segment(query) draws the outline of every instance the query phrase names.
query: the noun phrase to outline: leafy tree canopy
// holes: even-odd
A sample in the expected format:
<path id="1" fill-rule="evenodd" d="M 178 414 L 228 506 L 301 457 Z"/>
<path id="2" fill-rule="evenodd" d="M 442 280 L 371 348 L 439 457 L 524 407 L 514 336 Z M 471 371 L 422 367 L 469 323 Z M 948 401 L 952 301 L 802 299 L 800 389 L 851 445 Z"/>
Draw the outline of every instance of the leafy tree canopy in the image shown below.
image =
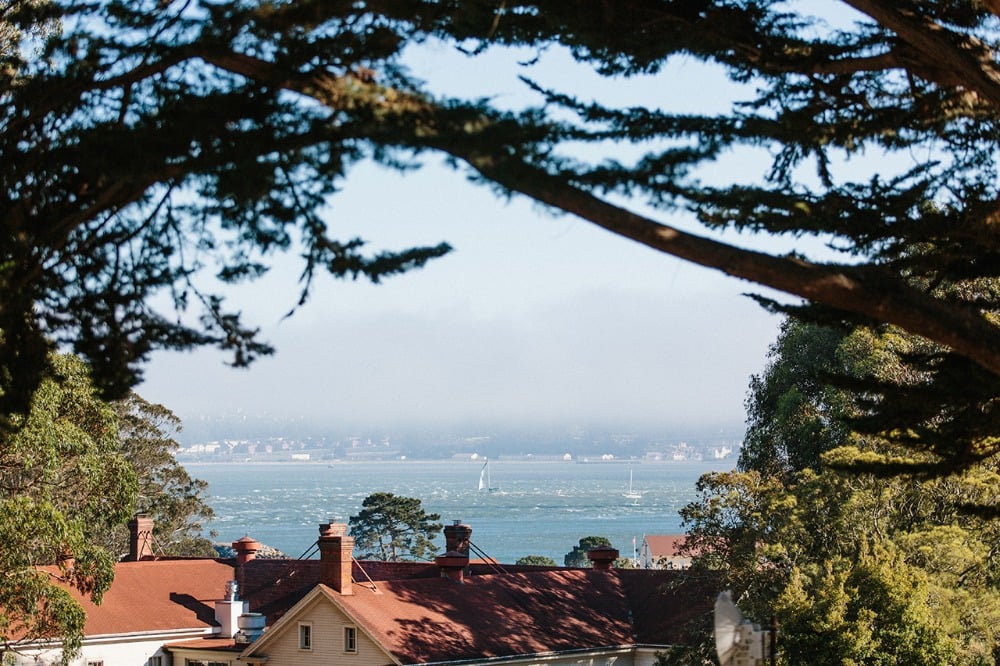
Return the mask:
<path id="1" fill-rule="evenodd" d="M 557 566 L 557 563 L 551 558 L 547 556 L 535 555 L 528 555 L 517 559 L 515 564 L 519 565 L 542 566 Z"/>
<path id="2" fill-rule="evenodd" d="M 608 538 L 601 536 L 588 536 L 580 539 L 578 544 L 573 546 L 572 550 L 564 556 L 564 566 L 569 567 L 591 567 L 591 563 L 587 556 L 588 551 L 601 546 L 613 546 Z"/>
<path id="3" fill-rule="evenodd" d="M 175 438 L 181 428 L 180 419 L 164 406 L 150 403 L 132 391 L 125 398 L 113 404 L 118 418 L 120 451 L 137 475 L 138 485 L 136 509 L 153 519 L 155 526 L 155 550 L 159 556 L 202 556 L 213 557 L 217 554 L 210 539 L 203 537 L 203 522 L 213 519 L 215 513 L 208 503 L 206 482 L 192 477 L 174 457 L 179 445 Z M 108 534 L 105 544 L 109 551 L 120 557 L 128 553 L 128 529 L 122 523 Z"/>
<path id="4" fill-rule="evenodd" d="M 826 464 L 878 473 L 942 474 L 971 467 L 994 456 L 1000 431 L 1000 412 L 992 408 L 988 396 L 1000 392 L 1000 385 L 990 373 L 967 373 L 968 367 L 952 363 L 947 351 L 940 346 L 891 326 L 834 328 L 790 318 L 784 322 L 777 342 L 770 348 L 769 363 L 763 374 L 752 378 L 747 402 L 748 428 L 739 463 L 741 469 L 788 476 L 807 468 L 819 469 L 825 457 Z"/>
<path id="5" fill-rule="evenodd" d="M 151 350 L 208 344 L 229 350 L 238 365 L 271 350 L 236 313 L 227 309 L 208 273 L 223 283 L 251 279 L 265 271 L 271 254 L 300 245 L 304 257 L 302 303 L 315 271 L 379 280 L 449 251 L 442 245 L 365 254 L 361 239 L 335 239 L 322 210 L 356 161 L 371 158 L 404 169 L 425 154 L 439 154 L 502 194 L 521 194 L 655 249 L 803 299 L 828 320 L 889 323 L 941 344 L 929 371 L 941 377 L 939 398 L 955 376 L 971 377 L 964 399 L 993 427 L 1000 362 L 997 288 L 982 285 L 1000 271 L 996 170 L 1000 79 L 996 54 L 998 6 L 995 2 L 926 3 L 866 0 L 825 3 L 630 0 L 582 9 L 578 2 L 460 2 L 336 3 L 308 0 L 222 3 L 103 0 L 94 2 L 13 2 L 0 17 L 6 38 L 0 57 L 0 249 L 1 412 L 23 410 L 44 369 L 47 338 L 71 345 L 93 365 L 101 387 L 118 395 L 133 382 Z M 543 104 L 531 109 L 504 109 L 494 100 L 436 98 L 404 69 L 408 55 L 426 40 L 438 40 L 474 57 L 491 49 L 519 48 L 544 60 L 549 51 L 569 52 L 580 67 L 610 78 L 635 77 L 651 92 L 648 102 L 624 109 L 592 98 L 564 75 L 554 89 L 526 80 Z M 707 63 L 732 80 L 734 104 L 672 105 L 671 66 L 678 58 Z M 804 244 L 793 254 L 771 254 L 730 245 L 671 226 L 675 213 L 687 213 L 709 228 L 825 241 L 835 258 L 810 256 Z M 974 462 L 972 451 L 997 446 L 977 432 L 954 431 L 943 453 L 953 467 Z M 729 162 L 741 165 L 745 179 L 718 185 L 712 171 Z"/>
<path id="6" fill-rule="evenodd" d="M 98 538 L 133 515 L 137 477 L 118 447 L 118 433 L 114 410 L 101 399 L 90 381 L 85 363 L 72 356 L 51 356 L 49 372 L 35 393 L 29 414 L 20 421 L 14 434 L 0 434 L 0 539 L 6 546 L 0 550 L 0 633 L 0 652 L 16 648 L 17 640 L 48 638 L 63 639 L 67 655 L 79 649 L 85 616 L 81 608 L 60 584 L 74 586 L 98 601 L 113 581 L 113 557 L 101 545 Z M 58 565 L 57 577 L 37 568 L 43 565 Z"/>
<path id="7" fill-rule="evenodd" d="M 360 513 L 349 518 L 350 533 L 355 539 L 355 547 L 362 558 L 395 561 L 410 559 L 428 559 L 436 553 L 437 549 L 433 542 L 434 537 L 442 531 L 439 514 L 428 514 L 422 507 L 421 500 L 378 491 L 365 498 Z"/>
<path id="8" fill-rule="evenodd" d="M 176 417 L 162 406 L 153 405 L 134 394 L 112 406 L 104 401 L 91 381 L 87 366 L 76 356 L 52 354 L 49 358 L 50 368 L 34 396 L 26 417 L 15 417 L 14 430 L 0 433 L 0 536 L 8 546 L 0 552 L 0 577 L 9 583 L 0 586 L 0 653 L 24 640 L 52 639 L 62 641 L 67 660 L 81 644 L 84 613 L 65 589 L 71 585 L 99 600 L 113 580 L 113 563 L 129 553 L 127 520 L 140 509 L 156 520 L 155 548 L 160 555 L 215 555 L 210 542 L 201 537 L 201 521 L 214 515 L 206 503 L 204 482 L 192 479 L 172 457 L 177 444 L 169 435 L 179 427 Z"/>
<path id="9" fill-rule="evenodd" d="M 789 663 L 880 663 L 975 664 L 992 662 L 1000 618 L 1000 565 L 993 547 L 1000 535 L 996 490 L 1000 483 L 997 456 L 985 457 L 967 466 L 963 475 L 923 475 L 938 455 L 864 430 L 873 421 L 881 421 L 881 396 L 857 391 L 854 377 L 877 378 L 885 395 L 918 394 L 932 378 L 921 366 L 933 344 L 890 327 L 831 330 L 811 324 L 788 320 L 773 348 L 766 373 L 750 382 L 748 445 L 739 460 L 739 471 L 708 474 L 698 481 L 699 498 L 681 510 L 695 571 L 710 570 L 741 597 L 741 604 L 753 618 L 777 613 L 782 625 L 782 646 Z M 936 419 L 922 418 L 927 427 L 945 429 L 953 415 L 944 412 Z M 928 406 L 903 403 L 908 410 L 932 412 Z M 885 478 L 885 471 L 909 470 L 909 474 Z"/>

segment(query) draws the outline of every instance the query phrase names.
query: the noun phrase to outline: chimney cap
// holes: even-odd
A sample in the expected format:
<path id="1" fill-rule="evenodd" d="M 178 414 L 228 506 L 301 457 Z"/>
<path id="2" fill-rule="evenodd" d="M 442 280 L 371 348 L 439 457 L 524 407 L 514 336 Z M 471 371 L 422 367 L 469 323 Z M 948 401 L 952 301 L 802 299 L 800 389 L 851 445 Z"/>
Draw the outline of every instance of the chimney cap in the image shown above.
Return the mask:
<path id="1" fill-rule="evenodd" d="M 348 532 L 348 526 L 343 523 L 331 522 L 327 523 L 321 523 L 319 526 L 319 532 L 321 537 L 347 536 Z"/>
<path id="2" fill-rule="evenodd" d="M 239 553 L 255 553 L 262 549 L 262 544 L 255 539 L 247 535 L 232 543 L 232 548 Z"/>
<path id="3" fill-rule="evenodd" d="M 587 551 L 587 558 L 591 561 L 593 568 L 605 569 L 610 568 L 612 564 L 619 556 L 619 551 L 611 546 L 599 546 Z"/>

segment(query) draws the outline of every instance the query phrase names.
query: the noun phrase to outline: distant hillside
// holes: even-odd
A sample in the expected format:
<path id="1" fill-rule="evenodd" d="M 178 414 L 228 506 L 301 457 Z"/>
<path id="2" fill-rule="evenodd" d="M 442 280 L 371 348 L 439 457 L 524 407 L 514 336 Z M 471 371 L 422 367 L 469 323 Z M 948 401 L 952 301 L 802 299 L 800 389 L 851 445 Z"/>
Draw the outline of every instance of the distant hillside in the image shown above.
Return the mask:
<path id="1" fill-rule="evenodd" d="M 670 432 L 649 432 L 575 427 L 538 429 L 489 428 L 443 431 L 358 432 L 315 434 L 306 435 L 301 423 L 282 433 L 280 423 L 262 423 L 259 428 L 252 428 L 245 422 L 226 434 L 227 422 L 219 420 L 214 429 L 220 436 L 185 445 L 178 455 L 178 460 L 212 462 L 275 461 L 326 462 L 375 460 L 418 459 L 433 460 L 467 456 L 496 458 L 533 456 L 541 458 L 602 459 L 700 460 L 726 458 L 737 455 L 742 442 L 743 427 L 736 427 Z"/>

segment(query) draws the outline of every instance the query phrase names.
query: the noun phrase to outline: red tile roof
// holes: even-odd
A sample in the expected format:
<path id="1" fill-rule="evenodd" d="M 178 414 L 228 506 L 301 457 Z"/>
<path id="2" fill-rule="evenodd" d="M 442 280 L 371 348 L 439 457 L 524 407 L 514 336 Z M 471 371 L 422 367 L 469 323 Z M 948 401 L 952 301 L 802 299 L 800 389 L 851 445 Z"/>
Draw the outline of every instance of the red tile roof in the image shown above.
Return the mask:
<path id="1" fill-rule="evenodd" d="M 434 564 L 363 562 L 366 577 L 355 563 L 353 594 L 344 596 L 323 587 L 359 624 L 405 664 L 605 648 L 638 644 L 665 645 L 685 642 L 683 629 L 692 618 L 709 612 L 717 591 L 708 584 L 694 584 L 684 571 L 557 569 L 505 566 L 506 573 L 495 573 L 491 567 L 474 566 L 462 585 L 442 576 Z M 207 629 L 214 626 L 214 602 L 223 597 L 227 580 L 242 578 L 239 595 L 249 601 L 250 610 L 266 614 L 269 627 L 319 584 L 319 560 L 251 560 L 238 571 L 233 560 L 197 559 L 165 559 L 117 564 L 115 581 L 99 607 L 74 592 L 88 614 L 85 631 L 88 636 L 183 629 Z M 176 647 L 236 649 L 228 638 L 171 644 Z"/>
<path id="2" fill-rule="evenodd" d="M 344 608 L 404 664 L 435 662 L 647 644 L 665 645 L 683 642 L 682 628 L 691 618 L 711 608 L 712 594 L 679 595 L 669 590 L 668 583 L 680 581 L 681 572 L 654 571 L 565 569 L 530 573 L 514 573 L 466 577 L 464 585 L 443 578 L 377 582 L 375 591 L 364 585 L 354 585 L 354 595 L 341 596 L 329 591 Z"/>
<path id="3" fill-rule="evenodd" d="M 276 621 L 290 608 L 312 590 L 319 581 L 319 560 L 262 559 L 258 558 L 246 563 L 238 575 L 240 597 L 250 601 L 250 610 L 267 616 L 269 625 Z M 424 562 L 391 562 L 368 560 L 360 563 L 354 562 L 352 569 L 352 578 L 360 584 L 369 581 L 406 580 L 440 577 L 440 571 L 435 564 Z M 472 562 L 469 568 L 473 574 L 492 574 L 498 570 L 495 565 Z M 502 565 L 504 571 L 511 572 L 542 570 L 538 567 L 511 565 Z"/>
<path id="4" fill-rule="evenodd" d="M 680 554 L 680 549 L 683 545 L 687 535 L 647 535 L 643 538 L 649 548 L 650 555 L 655 558 L 676 556 Z"/>
<path id="5" fill-rule="evenodd" d="M 226 582 L 233 579 L 234 571 L 232 561 L 209 559 L 166 559 L 118 563 L 115 567 L 115 579 L 99 607 L 75 590 L 70 592 L 87 613 L 85 632 L 88 636 L 162 630 L 209 628 L 214 625 L 214 601 L 223 598 Z"/>

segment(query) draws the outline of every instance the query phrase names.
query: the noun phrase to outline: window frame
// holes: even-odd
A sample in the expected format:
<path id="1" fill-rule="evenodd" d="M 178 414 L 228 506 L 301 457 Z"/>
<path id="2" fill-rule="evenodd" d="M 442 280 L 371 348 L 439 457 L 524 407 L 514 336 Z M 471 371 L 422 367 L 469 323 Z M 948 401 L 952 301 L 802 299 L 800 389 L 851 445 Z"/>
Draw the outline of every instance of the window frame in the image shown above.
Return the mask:
<path id="1" fill-rule="evenodd" d="M 313 626 L 311 622 L 298 622 L 298 649 L 302 651 L 313 651 Z"/>
<path id="2" fill-rule="evenodd" d="M 344 641 L 343 646 L 343 651 L 346 653 L 356 654 L 358 652 L 357 629 L 355 626 L 344 626 L 343 637 Z"/>

